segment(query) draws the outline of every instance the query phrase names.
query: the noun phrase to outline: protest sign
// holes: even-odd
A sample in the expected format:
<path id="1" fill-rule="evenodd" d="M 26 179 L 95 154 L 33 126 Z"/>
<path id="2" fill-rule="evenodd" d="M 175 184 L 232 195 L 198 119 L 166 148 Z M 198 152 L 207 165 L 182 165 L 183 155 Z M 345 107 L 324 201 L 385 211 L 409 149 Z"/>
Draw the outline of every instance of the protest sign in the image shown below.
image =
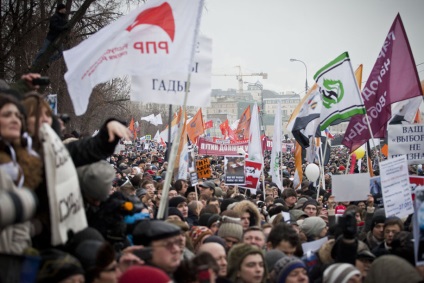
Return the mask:
<path id="1" fill-rule="evenodd" d="M 206 179 L 211 177 L 211 169 L 210 162 L 209 158 L 203 158 L 205 159 L 198 160 L 196 161 L 196 165 L 197 177 L 200 179 L 206 178 Z"/>
<path id="2" fill-rule="evenodd" d="M 332 180 L 332 191 L 336 201 L 353 201 L 366 200 L 369 193 L 370 177 L 368 173 L 360 173 L 358 174 L 337 175 L 333 175 Z"/>
<path id="3" fill-rule="evenodd" d="M 371 194 L 372 195 L 374 199 L 374 203 L 377 208 L 383 208 L 384 206 L 382 194 L 381 184 L 381 180 L 380 176 L 376 176 L 371 178 L 370 177 L 369 190 L 369 194 Z"/>
<path id="4" fill-rule="evenodd" d="M 424 124 L 413 124 L 411 125 L 389 125 L 388 132 L 388 148 L 389 154 L 388 158 L 393 158 L 400 155 L 405 154 L 408 164 L 424 164 Z"/>
<path id="5" fill-rule="evenodd" d="M 416 266 L 424 265 L 424 177 L 422 177 L 413 179 L 414 185 L 414 192 L 415 198 L 414 202 L 415 212 L 412 219 L 413 223 L 414 244 L 414 248 L 415 256 Z"/>
<path id="6" fill-rule="evenodd" d="M 198 141 L 198 154 L 201 155 L 225 156 L 228 155 L 238 155 L 237 150 L 240 148 L 247 152 L 248 150 L 248 141 L 244 141 L 243 143 L 232 143 L 228 144 L 218 143 L 211 141 L 209 141 L 204 138 L 199 138 Z"/>
<path id="7" fill-rule="evenodd" d="M 248 160 L 246 160 L 245 165 L 245 169 L 246 183 L 244 187 L 246 187 L 252 189 L 257 189 L 258 184 L 260 180 L 261 173 L 262 167 L 262 163 L 260 162 L 256 162 Z"/>
<path id="8" fill-rule="evenodd" d="M 225 156 L 224 159 L 224 168 L 225 180 L 225 184 L 232 185 L 244 185 L 245 183 L 245 157 L 243 156 Z"/>
<path id="9" fill-rule="evenodd" d="M 410 188 L 408 170 L 408 166 L 406 156 L 402 154 L 402 156 L 397 157 L 380 162 L 380 173 L 384 205 L 386 217 L 395 216 L 400 218 L 405 217 L 414 212 Z"/>

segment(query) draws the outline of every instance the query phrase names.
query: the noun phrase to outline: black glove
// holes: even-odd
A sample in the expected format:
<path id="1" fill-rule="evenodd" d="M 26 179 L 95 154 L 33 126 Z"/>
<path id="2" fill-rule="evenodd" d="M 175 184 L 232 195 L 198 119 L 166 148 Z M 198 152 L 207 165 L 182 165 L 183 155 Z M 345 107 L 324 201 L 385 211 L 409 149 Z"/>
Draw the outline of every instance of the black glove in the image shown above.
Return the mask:
<path id="1" fill-rule="evenodd" d="M 357 225 L 356 221 L 355 214 L 354 212 L 349 212 L 339 219 L 340 226 L 342 230 L 343 236 L 346 239 L 355 239 L 357 232 Z"/>

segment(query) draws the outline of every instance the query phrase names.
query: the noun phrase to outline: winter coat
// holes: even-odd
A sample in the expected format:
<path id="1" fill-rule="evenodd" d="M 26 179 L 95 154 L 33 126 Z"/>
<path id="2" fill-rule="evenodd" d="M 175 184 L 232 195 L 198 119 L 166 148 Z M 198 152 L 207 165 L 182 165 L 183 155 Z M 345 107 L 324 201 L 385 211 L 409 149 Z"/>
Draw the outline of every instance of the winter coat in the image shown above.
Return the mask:
<path id="1" fill-rule="evenodd" d="M 62 32 L 68 28 L 68 22 L 66 18 L 66 14 L 62 14 L 58 12 L 56 12 L 50 19 L 49 30 L 46 38 L 51 41 L 54 41 L 60 34 Z"/>
<path id="2" fill-rule="evenodd" d="M 246 200 L 241 201 L 235 204 L 233 210 L 237 212 L 240 216 L 245 212 L 249 212 L 250 216 L 250 225 L 248 226 L 259 226 L 260 228 L 261 222 L 261 217 L 260 212 L 258 208 L 255 204 L 250 201 Z"/>

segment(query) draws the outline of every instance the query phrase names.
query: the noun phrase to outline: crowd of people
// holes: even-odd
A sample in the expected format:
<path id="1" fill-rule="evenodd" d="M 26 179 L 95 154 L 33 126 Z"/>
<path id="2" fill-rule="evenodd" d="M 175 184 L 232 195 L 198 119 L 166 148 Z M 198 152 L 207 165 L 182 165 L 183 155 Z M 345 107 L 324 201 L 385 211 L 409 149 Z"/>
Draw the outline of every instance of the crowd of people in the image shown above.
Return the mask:
<path id="1" fill-rule="evenodd" d="M 191 184 L 189 179 L 174 180 L 170 187 L 164 189 L 164 179 L 174 168 L 169 168 L 164 149 L 154 142 L 135 143 L 118 152 L 115 149 L 118 143 L 132 138 L 124 123 L 112 118 L 106 121 L 94 137 L 81 137 L 76 134 L 63 134 L 69 131 L 52 112 L 42 95 L 34 91 L 31 81 L 40 75 L 30 74 L 23 77 L 21 82 L 27 89 L 2 86 L 0 97 L 0 254 L 0 282 L 119 282 L 123 283 L 142 282 L 242 282 L 249 283 L 272 282 L 321 282 L 330 283 L 353 282 L 424 282 L 424 269 L 415 265 L 411 218 L 386 217 L 384 209 L 376 206 L 373 196 L 358 202 L 338 202 L 332 194 L 332 176 L 345 173 L 349 158 L 347 150 L 341 147 L 332 147 L 329 161 L 325 169 L 325 188 L 304 178 L 298 188 L 294 188 L 295 162 L 292 152 L 283 153 L 280 168 L 283 179 L 281 184 L 273 183 L 268 173 L 270 169 L 270 153 L 265 151 L 264 183 L 253 191 L 224 183 L 224 156 L 199 156 L 195 158 L 210 158 L 212 175 L 210 179 L 199 179 L 197 184 Z M 68 231 L 66 243 L 55 245 L 52 236 L 58 222 L 50 212 L 51 191 L 60 190 L 49 177 L 71 158 L 72 166 L 67 177 L 81 194 L 82 208 L 76 200 L 69 211 L 84 210 L 87 227 L 74 231 Z M 48 161 L 48 150 L 45 146 L 45 127 L 56 129 L 52 139 L 62 138 L 61 146 L 54 147 L 56 165 Z M 20 192 L 30 192 L 36 200 L 32 210 L 27 206 L 29 197 L 21 198 L 25 205 L 19 204 Z M 422 166 L 410 166 L 410 174 L 423 175 Z M 372 170 L 378 175 L 377 168 L 368 168 L 364 161 L 355 172 Z M 161 202 L 167 205 L 164 218 L 157 219 Z M 169 189 L 167 200 L 162 201 L 162 191 Z"/>

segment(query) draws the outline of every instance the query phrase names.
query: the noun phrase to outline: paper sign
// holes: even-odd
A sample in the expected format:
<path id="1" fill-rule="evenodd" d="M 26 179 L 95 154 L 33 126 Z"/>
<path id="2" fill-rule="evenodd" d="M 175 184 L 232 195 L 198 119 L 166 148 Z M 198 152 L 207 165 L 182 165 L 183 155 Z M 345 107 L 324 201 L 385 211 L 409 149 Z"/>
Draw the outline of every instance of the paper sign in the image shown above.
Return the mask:
<path id="1" fill-rule="evenodd" d="M 302 244 L 302 248 L 305 256 L 308 252 L 314 252 L 319 250 L 323 244 L 327 242 L 328 241 L 328 237 L 326 237 L 310 242 L 306 242 Z"/>
<path id="2" fill-rule="evenodd" d="M 209 158 L 203 158 L 205 159 L 197 160 L 196 163 L 196 167 L 197 175 L 199 179 L 208 178 L 212 177 L 211 176 L 211 169 L 210 162 Z"/>
<path id="3" fill-rule="evenodd" d="M 225 180 L 225 184 L 234 185 L 244 185 L 245 183 L 245 157 L 241 156 L 225 156 L 224 159 L 224 168 Z"/>
<path id="4" fill-rule="evenodd" d="M 245 187 L 256 190 L 259 183 L 262 170 L 262 163 L 248 160 L 246 160 L 245 165 L 245 169 L 246 183 Z"/>
<path id="5" fill-rule="evenodd" d="M 394 216 L 401 218 L 405 217 L 414 212 L 412 201 L 409 179 L 407 159 L 405 155 L 400 156 L 380 162 L 380 171 L 384 205 L 385 211 L 387 217 Z"/>
<path id="6" fill-rule="evenodd" d="M 397 156 L 404 155 L 406 156 L 408 164 L 424 164 L 424 124 L 414 124 L 410 125 L 388 125 L 388 158 L 393 158 Z"/>
<path id="7" fill-rule="evenodd" d="M 366 200 L 368 196 L 369 192 L 370 177 L 368 173 L 358 173 L 360 174 L 337 175 L 333 175 L 332 180 L 332 191 L 336 201 L 355 201 Z"/>
<path id="8" fill-rule="evenodd" d="M 376 176 L 371 178 L 370 179 L 370 184 L 369 189 L 370 187 L 370 191 L 369 193 L 373 196 L 374 200 L 374 203 L 377 208 L 383 208 L 384 206 L 382 194 L 381 181 L 381 180 L 380 176 Z"/>

